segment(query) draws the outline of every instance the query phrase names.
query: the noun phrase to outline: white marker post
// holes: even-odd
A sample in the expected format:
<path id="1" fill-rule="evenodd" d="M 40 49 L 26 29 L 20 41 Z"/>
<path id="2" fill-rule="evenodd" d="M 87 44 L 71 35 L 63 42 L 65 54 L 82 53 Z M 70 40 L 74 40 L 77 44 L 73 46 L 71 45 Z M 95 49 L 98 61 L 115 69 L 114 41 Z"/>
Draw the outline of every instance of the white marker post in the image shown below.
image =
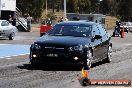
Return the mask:
<path id="1" fill-rule="evenodd" d="M 47 0 L 46 1 L 46 17 L 47 15 Z"/>
<path id="2" fill-rule="evenodd" d="M 64 0 L 64 18 L 63 18 L 65 21 L 66 13 L 66 0 Z"/>

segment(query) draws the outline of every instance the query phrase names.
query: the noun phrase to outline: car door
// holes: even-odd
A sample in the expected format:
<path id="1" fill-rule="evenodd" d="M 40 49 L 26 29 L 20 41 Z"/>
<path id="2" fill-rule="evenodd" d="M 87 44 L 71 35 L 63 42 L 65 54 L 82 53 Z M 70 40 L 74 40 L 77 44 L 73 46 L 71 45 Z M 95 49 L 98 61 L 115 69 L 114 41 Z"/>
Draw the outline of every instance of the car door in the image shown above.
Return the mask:
<path id="1" fill-rule="evenodd" d="M 101 37 L 102 35 L 101 42 L 101 55 L 100 55 L 103 60 L 105 57 L 106 57 L 108 49 L 109 43 L 109 38 L 108 34 L 104 28 L 103 28 L 101 24 L 99 24 L 98 27 Z"/>
<path id="2" fill-rule="evenodd" d="M 93 47 L 93 59 L 94 61 L 98 61 L 100 57 L 102 51 L 101 50 L 102 46 L 101 48 L 101 39 L 94 39 L 95 35 L 100 35 L 99 29 L 98 29 L 97 25 L 93 25 L 92 32 L 92 38 L 93 38 L 91 42 L 91 44 Z"/>

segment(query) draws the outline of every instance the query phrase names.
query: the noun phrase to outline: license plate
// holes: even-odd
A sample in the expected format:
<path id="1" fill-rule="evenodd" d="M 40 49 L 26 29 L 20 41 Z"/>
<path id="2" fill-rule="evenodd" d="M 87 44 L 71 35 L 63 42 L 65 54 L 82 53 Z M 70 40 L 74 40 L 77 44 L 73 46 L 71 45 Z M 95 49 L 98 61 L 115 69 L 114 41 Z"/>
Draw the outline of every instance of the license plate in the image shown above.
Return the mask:
<path id="1" fill-rule="evenodd" d="M 58 57 L 58 54 L 47 54 L 48 57 Z"/>

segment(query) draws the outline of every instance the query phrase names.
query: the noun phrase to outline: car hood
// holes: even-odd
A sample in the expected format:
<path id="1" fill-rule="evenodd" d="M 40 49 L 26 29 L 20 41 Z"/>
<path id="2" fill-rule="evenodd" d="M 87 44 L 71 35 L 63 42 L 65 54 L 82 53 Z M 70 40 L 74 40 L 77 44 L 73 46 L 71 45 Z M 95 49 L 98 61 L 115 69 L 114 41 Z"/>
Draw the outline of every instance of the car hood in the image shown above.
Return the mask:
<path id="1" fill-rule="evenodd" d="M 47 35 L 40 37 L 37 41 L 37 42 L 45 44 L 54 45 L 64 45 L 68 46 L 81 45 L 88 45 L 90 42 L 91 41 L 90 38 L 84 37 L 80 37 L 66 36 L 52 36 Z"/>

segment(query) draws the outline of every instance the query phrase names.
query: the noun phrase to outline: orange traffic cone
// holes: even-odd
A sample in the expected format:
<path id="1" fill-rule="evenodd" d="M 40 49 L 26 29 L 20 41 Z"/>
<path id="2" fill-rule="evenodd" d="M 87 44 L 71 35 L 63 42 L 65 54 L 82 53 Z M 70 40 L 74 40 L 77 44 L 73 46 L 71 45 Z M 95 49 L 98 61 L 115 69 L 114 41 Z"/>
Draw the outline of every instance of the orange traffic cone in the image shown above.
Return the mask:
<path id="1" fill-rule="evenodd" d="M 124 24 L 121 32 L 121 38 L 124 38 Z"/>
<path id="2" fill-rule="evenodd" d="M 82 69 L 82 77 L 84 77 L 88 78 L 88 71 L 84 71 L 84 66 Z"/>
<path id="3" fill-rule="evenodd" d="M 89 78 L 88 77 L 88 71 L 85 71 L 83 66 L 82 71 L 82 76 L 83 77 L 79 78 L 79 81 L 82 86 L 86 86 L 91 84 L 91 82 Z"/>

